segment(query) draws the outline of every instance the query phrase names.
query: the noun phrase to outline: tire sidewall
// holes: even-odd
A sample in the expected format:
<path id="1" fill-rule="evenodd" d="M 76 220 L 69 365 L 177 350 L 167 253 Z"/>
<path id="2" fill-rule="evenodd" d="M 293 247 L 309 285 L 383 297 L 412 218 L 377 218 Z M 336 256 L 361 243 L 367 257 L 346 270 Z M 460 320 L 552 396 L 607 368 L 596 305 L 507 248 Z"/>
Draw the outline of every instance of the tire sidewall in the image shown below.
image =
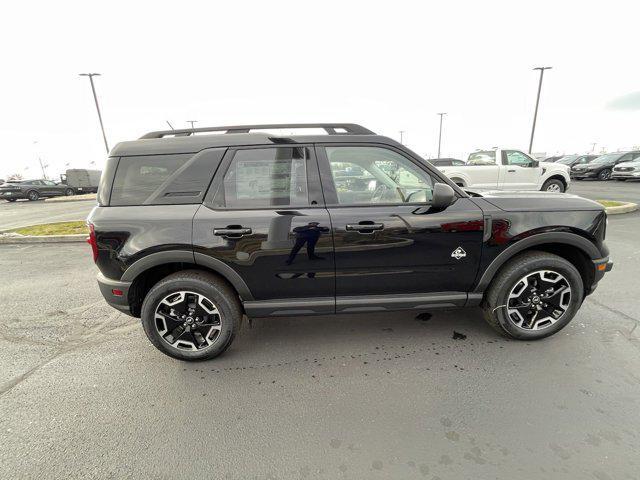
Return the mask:
<path id="1" fill-rule="evenodd" d="M 598 173 L 598 179 L 602 181 L 605 181 L 609 179 L 611 175 L 611 169 L 607 168 L 605 168 Z M 608 178 L 604 176 L 608 174 Z"/>
<path id="2" fill-rule="evenodd" d="M 172 357 L 184 360 L 206 360 L 219 355 L 226 350 L 232 341 L 238 328 L 239 320 L 231 302 L 233 300 L 228 298 L 228 292 L 224 292 L 215 285 L 210 283 L 203 279 L 195 278 L 172 278 L 168 277 L 157 284 L 149 291 L 144 300 L 141 311 L 141 319 L 146 335 L 153 344 L 164 353 Z M 222 324 L 221 330 L 213 345 L 203 350 L 197 351 L 182 350 L 173 347 L 163 340 L 155 326 L 155 311 L 160 301 L 170 294 L 179 291 L 191 291 L 203 295 L 213 302 L 221 314 Z"/>
<path id="3" fill-rule="evenodd" d="M 500 325 L 511 337 L 523 340 L 533 340 L 547 337 L 556 333 L 566 326 L 573 318 L 582 304 L 584 290 L 581 276 L 574 266 L 565 260 L 558 257 L 533 259 L 523 268 L 512 271 L 502 280 L 497 296 L 496 309 L 494 314 Z M 514 325 L 508 317 L 506 307 L 509 293 L 518 281 L 527 275 L 538 270 L 552 270 L 564 276 L 571 285 L 571 299 L 569 307 L 562 318 L 550 326 L 538 331 L 534 331 L 523 329 Z"/>
<path id="4" fill-rule="evenodd" d="M 564 190 L 564 185 L 560 180 L 552 179 L 548 179 L 544 184 L 542 190 L 544 191 L 548 191 L 548 187 L 553 184 L 555 184 L 559 186 L 559 192 L 552 192 L 555 193 L 564 193 L 565 189 Z"/>

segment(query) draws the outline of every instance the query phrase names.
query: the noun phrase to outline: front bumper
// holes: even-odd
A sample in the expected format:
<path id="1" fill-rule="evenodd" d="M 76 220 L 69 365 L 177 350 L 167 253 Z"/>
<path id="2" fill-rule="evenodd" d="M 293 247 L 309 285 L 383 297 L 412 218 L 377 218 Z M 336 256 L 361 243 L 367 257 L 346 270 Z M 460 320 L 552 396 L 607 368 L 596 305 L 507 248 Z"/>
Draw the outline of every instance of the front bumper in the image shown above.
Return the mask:
<path id="1" fill-rule="evenodd" d="M 594 280 L 591 286 L 590 285 L 584 295 L 590 295 L 596 288 L 599 281 L 603 278 L 605 273 L 611 271 L 614 265 L 612 260 L 608 257 L 604 257 L 604 258 L 593 260 L 594 268 Z"/>
<path id="2" fill-rule="evenodd" d="M 612 178 L 617 179 L 615 178 L 634 179 L 640 179 L 640 171 L 616 171 L 614 170 L 612 174 Z"/>
<path id="3" fill-rule="evenodd" d="M 570 177 L 573 178 L 596 178 L 599 172 L 595 171 L 591 171 L 585 170 L 587 171 L 571 171 L 570 173 Z"/>
<path id="4" fill-rule="evenodd" d="M 109 305 L 129 315 L 133 316 L 128 299 L 129 290 L 131 286 L 131 282 L 124 282 L 107 278 L 101 272 L 97 276 L 97 280 L 99 287 L 101 293 Z"/>

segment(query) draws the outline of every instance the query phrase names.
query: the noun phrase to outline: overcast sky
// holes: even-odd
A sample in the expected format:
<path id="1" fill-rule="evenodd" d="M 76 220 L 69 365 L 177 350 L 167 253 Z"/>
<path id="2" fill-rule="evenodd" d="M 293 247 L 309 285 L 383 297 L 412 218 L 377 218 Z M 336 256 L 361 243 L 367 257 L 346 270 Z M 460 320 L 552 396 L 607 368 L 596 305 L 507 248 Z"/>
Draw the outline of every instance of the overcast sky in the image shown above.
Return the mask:
<path id="1" fill-rule="evenodd" d="M 167 119 L 177 128 L 187 126 L 186 120 L 198 120 L 197 126 L 281 122 L 355 122 L 397 139 L 399 130 L 405 130 L 405 144 L 423 156 L 436 156 L 439 112 L 448 112 L 444 124 L 442 156 L 465 156 L 474 149 L 500 146 L 527 149 L 538 79 L 534 66 L 554 66 L 545 73 L 534 152 L 569 153 L 590 151 L 596 141 L 596 151 L 626 149 L 640 145 L 640 31 L 638 2 L 484 1 L 456 2 L 352 1 L 259 1 L 153 2 L 86 1 L 11 2 L 4 5 L 0 31 L 3 69 L 0 78 L 0 179 L 16 172 L 29 177 L 41 177 L 37 157 L 45 160 L 50 178 L 69 167 L 101 166 L 106 156 L 88 80 L 76 75 L 81 72 L 101 72 L 96 84 L 110 147 L 120 141 L 134 139 L 148 131 L 165 128 Z"/>

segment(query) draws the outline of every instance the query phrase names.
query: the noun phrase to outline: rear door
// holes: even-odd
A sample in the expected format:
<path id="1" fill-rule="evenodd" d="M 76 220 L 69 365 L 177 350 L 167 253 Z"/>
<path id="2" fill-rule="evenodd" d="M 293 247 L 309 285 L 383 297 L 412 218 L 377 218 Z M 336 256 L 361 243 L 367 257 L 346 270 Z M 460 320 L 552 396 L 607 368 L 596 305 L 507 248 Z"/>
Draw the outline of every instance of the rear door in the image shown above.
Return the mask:
<path id="1" fill-rule="evenodd" d="M 309 145 L 269 146 L 229 149 L 215 177 L 204 204 L 194 217 L 193 240 L 196 262 L 203 264 L 221 262 L 243 280 L 248 290 L 243 296 L 245 309 L 252 315 L 259 316 L 298 313 L 333 313 L 335 309 L 335 288 L 333 243 L 329 215 L 324 205 L 313 147 Z"/>
<path id="2" fill-rule="evenodd" d="M 504 172 L 501 189 L 506 190 L 539 190 L 538 184 L 541 174 L 541 169 L 535 161 L 527 155 L 522 152 L 513 150 L 502 150 L 502 160 Z"/>
<path id="3" fill-rule="evenodd" d="M 437 303 L 449 305 L 462 305 L 475 277 L 481 250 L 483 231 L 483 212 L 468 198 L 458 198 L 456 202 L 441 212 L 430 209 L 434 177 L 422 163 L 393 148 L 379 145 L 321 145 L 317 149 L 323 187 L 333 227 L 336 270 L 336 311 L 367 311 L 402 308 L 418 308 Z"/>

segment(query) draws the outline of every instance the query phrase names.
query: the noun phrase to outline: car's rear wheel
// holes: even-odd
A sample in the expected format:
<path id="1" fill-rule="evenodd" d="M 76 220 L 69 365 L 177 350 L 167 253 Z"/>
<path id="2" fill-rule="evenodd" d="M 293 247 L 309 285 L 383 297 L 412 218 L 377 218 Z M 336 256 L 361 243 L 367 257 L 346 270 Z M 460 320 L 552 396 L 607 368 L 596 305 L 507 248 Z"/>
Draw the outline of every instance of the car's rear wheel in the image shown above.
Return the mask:
<path id="1" fill-rule="evenodd" d="M 611 178 L 612 170 L 608 168 L 606 168 L 599 172 L 598 177 L 599 180 L 604 181 L 608 180 Z"/>
<path id="2" fill-rule="evenodd" d="M 65 195 L 67 196 L 71 196 L 75 195 L 75 191 L 71 188 L 67 188 L 65 191 Z"/>
<path id="3" fill-rule="evenodd" d="M 39 193 L 37 191 L 33 190 L 32 190 L 28 192 L 27 195 L 28 200 L 33 201 L 37 201 L 40 197 Z"/>
<path id="4" fill-rule="evenodd" d="M 532 251 L 520 255 L 507 263 L 495 277 L 486 293 L 483 307 L 486 321 L 499 332 L 510 337 L 523 340 L 533 340 L 550 336 L 565 327 L 577 312 L 583 299 L 583 283 L 580 274 L 572 264 L 559 256 L 544 252 Z"/>
<path id="5" fill-rule="evenodd" d="M 556 193 L 562 193 L 566 190 L 563 182 L 557 179 L 548 179 L 543 185 L 541 190 L 544 191 Z"/>
<path id="6" fill-rule="evenodd" d="M 153 286 L 145 298 L 142 307 L 141 318 L 146 335 L 154 346 L 164 353 L 178 359 L 191 361 L 211 359 L 223 353 L 231 344 L 239 328 L 242 312 L 236 293 L 220 278 L 210 273 L 194 270 L 171 274 Z"/>

